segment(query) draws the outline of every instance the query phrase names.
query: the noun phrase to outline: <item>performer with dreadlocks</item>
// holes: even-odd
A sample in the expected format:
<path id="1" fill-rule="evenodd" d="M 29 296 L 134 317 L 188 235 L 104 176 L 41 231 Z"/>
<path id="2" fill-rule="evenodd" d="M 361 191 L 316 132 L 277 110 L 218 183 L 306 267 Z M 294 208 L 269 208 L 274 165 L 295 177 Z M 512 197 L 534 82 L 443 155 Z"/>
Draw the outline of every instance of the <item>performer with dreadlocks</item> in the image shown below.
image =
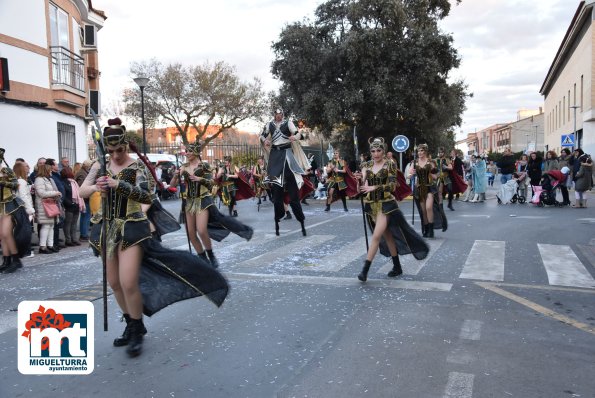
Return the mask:
<path id="1" fill-rule="evenodd" d="M 246 182 L 238 167 L 232 163 L 232 156 L 224 156 L 224 161 L 217 173 L 217 179 L 220 183 L 220 191 L 221 199 L 225 205 L 229 207 L 229 215 L 235 217 L 239 216 L 235 208 L 238 201 L 251 198 L 255 196 L 254 192 L 247 181 Z"/>
<path id="2" fill-rule="evenodd" d="M 291 120 L 284 120 L 284 115 L 282 109 L 276 109 L 273 120 L 266 124 L 261 134 L 260 139 L 268 155 L 267 182 L 271 183 L 274 207 L 275 233 L 279 236 L 279 221 L 286 215 L 283 202 L 286 189 L 290 199 L 290 205 L 296 218 L 300 223 L 303 236 L 307 236 L 304 223 L 305 217 L 300 202 L 299 190 L 304 183 L 302 175 L 306 174 L 305 170 L 310 167 L 299 142 L 301 135 Z"/>
<path id="3" fill-rule="evenodd" d="M 88 197 L 95 192 L 102 192 L 105 214 L 96 214 L 92 220 L 90 244 L 99 254 L 104 241 L 106 246 L 106 258 L 107 278 L 127 325 L 122 336 L 113 341 L 114 346 L 127 346 L 127 354 L 132 357 L 141 354 L 143 338 L 147 331 L 142 320 L 143 312 L 148 316 L 173 303 L 181 300 L 204 295 L 219 307 L 227 296 L 228 286 L 224 278 L 204 260 L 187 252 L 170 250 L 163 247 L 152 236 L 148 219 L 142 209 L 141 204 L 149 205 L 153 202 L 150 172 L 147 160 L 139 153 L 133 142 L 129 142 L 119 118 L 108 120 L 109 126 L 104 129 L 103 142 L 98 143 L 110 153 L 110 160 L 106 165 L 107 175 L 99 176 L 100 162 L 96 162 L 91 169 L 80 190 L 81 196 Z M 139 160 L 133 160 L 128 153 L 129 148 L 137 153 Z M 102 239 L 102 222 L 106 223 L 106 237 Z"/>
<path id="4" fill-rule="evenodd" d="M 201 160 L 200 156 L 201 146 L 199 142 L 189 145 L 187 149 L 187 161 L 174 175 L 171 184 L 176 186 L 181 174 L 186 185 L 186 205 L 184 210 L 186 217 L 186 224 L 188 228 L 188 238 L 196 251 L 204 260 L 209 261 L 213 267 L 217 268 L 219 264 L 212 250 L 211 237 L 219 242 L 231 231 L 250 241 L 254 230 L 231 217 L 227 217 L 219 212 L 213 202 L 212 189 L 214 184 L 213 171 L 208 163 Z"/>
<path id="5" fill-rule="evenodd" d="M 16 192 L 18 188 L 18 180 L 16 174 L 8 165 L 4 159 L 5 150 L 0 147 L 0 238 L 2 245 L 3 262 L 0 266 L 0 272 L 7 273 L 11 273 L 22 267 L 21 258 L 24 254 L 25 250 L 30 246 L 31 230 L 24 227 L 29 226 L 28 218 L 23 201 L 17 197 Z M 5 167 L 1 166 L 4 162 Z"/>
<path id="6" fill-rule="evenodd" d="M 325 211 L 330 211 L 330 206 L 334 200 L 334 196 L 337 192 L 342 201 L 344 210 L 346 213 L 348 210 L 346 201 L 346 197 L 351 188 L 347 185 L 351 185 L 352 190 L 356 190 L 356 184 L 348 169 L 347 162 L 340 157 L 340 151 L 336 148 L 334 151 L 333 158 L 329 162 L 326 168 L 328 179 L 327 177 L 328 187 L 328 194 Z M 351 194 L 353 194 L 353 195 L 357 194 L 357 190 Z"/>
<path id="7" fill-rule="evenodd" d="M 257 196 L 258 200 L 257 205 L 260 205 L 263 197 L 265 201 L 268 195 L 268 189 L 264 181 L 266 177 L 266 167 L 265 163 L 264 156 L 259 156 L 256 164 L 253 168 L 252 173 L 254 181 L 256 198 Z"/>

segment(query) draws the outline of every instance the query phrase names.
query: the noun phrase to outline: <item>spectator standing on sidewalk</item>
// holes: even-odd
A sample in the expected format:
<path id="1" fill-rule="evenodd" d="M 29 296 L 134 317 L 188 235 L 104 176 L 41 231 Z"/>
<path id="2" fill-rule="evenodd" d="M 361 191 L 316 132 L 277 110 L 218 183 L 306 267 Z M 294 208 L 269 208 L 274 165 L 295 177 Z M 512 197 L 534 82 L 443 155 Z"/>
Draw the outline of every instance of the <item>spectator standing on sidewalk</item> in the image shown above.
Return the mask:
<path id="1" fill-rule="evenodd" d="M 89 198 L 85 198 L 84 201 L 85 209 L 80 213 L 80 217 L 79 228 L 80 234 L 79 241 L 88 241 L 89 233 L 88 233 L 90 224 L 91 214 L 90 202 Z M 81 168 L 75 175 L 74 179 L 80 188 L 87 176 L 92 164 L 92 161 L 87 159 L 82 163 Z"/>
<path id="2" fill-rule="evenodd" d="M 63 199 L 65 195 L 65 190 L 63 182 L 58 171 L 59 167 L 56 161 L 50 158 L 51 159 L 46 159 L 46 165 L 50 166 L 51 173 L 51 177 L 57 189 L 61 194 L 58 199 L 59 205 L 63 207 Z M 65 245 L 60 245 L 59 240 L 59 231 L 62 226 L 64 221 L 62 216 L 58 216 L 54 225 L 54 247 L 55 251 L 59 251 L 61 247 L 65 247 Z"/>
<path id="3" fill-rule="evenodd" d="M 514 171 L 515 165 L 515 160 L 513 156 L 510 148 L 507 148 L 504 153 L 501 159 L 497 164 L 500 169 L 500 180 L 502 185 L 506 184 L 506 182 L 510 180 Z"/>
<path id="4" fill-rule="evenodd" d="M 549 171 L 556 170 L 560 170 L 559 161 L 558 163 L 556 151 L 551 150 L 546 153 L 545 157 L 545 161 L 543 163 L 543 172 L 545 173 Z"/>
<path id="5" fill-rule="evenodd" d="M 530 180 L 531 187 L 540 185 L 541 178 L 542 174 L 542 159 L 538 156 L 536 152 L 532 152 L 530 155 L 527 168 L 528 175 Z M 532 195 L 534 194 L 532 187 Z"/>
<path id="6" fill-rule="evenodd" d="M 587 200 L 584 194 L 588 190 L 592 189 L 592 177 L 593 169 L 592 160 L 589 155 L 583 154 L 578 158 L 577 162 L 580 164 L 579 169 L 575 176 L 575 197 L 576 201 L 575 208 L 587 208 Z"/>
<path id="7" fill-rule="evenodd" d="M 60 173 L 65 189 L 65 196 L 63 197 L 63 201 L 65 213 L 63 225 L 63 229 L 65 238 L 65 246 L 76 246 L 80 245 L 77 233 L 77 230 L 79 215 L 84 209 L 84 202 L 79 193 L 78 185 L 74 179 L 74 175 L 70 167 L 64 167 Z"/>
<path id="8" fill-rule="evenodd" d="M 54 235 L 53 230 L 55 222 L 55 217 L 48 217 L 45 212 L 41 201 L 46 198 L 53 198 L 57 200 L 61 200 L 61 193 L 56 187 L 51 177 L 51 167 L 48 165 L 39 165 L 37 172 L 37 176 L 35 180 L 35 206 L 38 216 L 37 221 L 40 226 L 41 224 L 39 250 L 39 254 L 48 254 L 51 252 L 57 252 L 58 250 L 54 248 Z"/>
<path id="9" fill-rule="evenodd" d="M 497 167 L 494 161 L 490 160 L 488 166 L 487 165 L 488 180 L 488 184 L 489 186 L 493 186 L 495 178 L 497 174 Z"/>

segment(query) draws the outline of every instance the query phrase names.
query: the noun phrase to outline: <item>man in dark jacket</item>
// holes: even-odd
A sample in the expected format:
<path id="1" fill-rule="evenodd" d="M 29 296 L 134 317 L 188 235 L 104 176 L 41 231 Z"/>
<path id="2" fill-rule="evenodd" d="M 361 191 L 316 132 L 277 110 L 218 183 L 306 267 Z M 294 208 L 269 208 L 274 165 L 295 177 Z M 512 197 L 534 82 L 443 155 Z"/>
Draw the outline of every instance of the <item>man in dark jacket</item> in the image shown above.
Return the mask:
<path id="1" fill-rule="evenodd" d="M 51 166 L 51 177 L 57 188 L 61 194 L 60 201 L 65 197 L 65 189 L 64 184 L 60 176 L 59 170 L 59 166 L 55 159 L 47 158 L 45 164 Z M 67 246 L 59 243 L 59 232 L 62 227 L 63 219 L 61 215 L 58 220 L 54 225 L 54 249 L 58 250 Z M 63 203 L 61 203 L 61 204 L 63 208 Z"/>
<path id="2" fill-rule="evenodd" d="M 497 164 L 498 168 L 500 168 L 501 177 L 500 178 L 502 186 L 508 181 L 512 179 L 512 175 L 515 171 L 515 160 L 510 149 L 511 148 L 507 148 L 504 153 L 501 159 Z"/>

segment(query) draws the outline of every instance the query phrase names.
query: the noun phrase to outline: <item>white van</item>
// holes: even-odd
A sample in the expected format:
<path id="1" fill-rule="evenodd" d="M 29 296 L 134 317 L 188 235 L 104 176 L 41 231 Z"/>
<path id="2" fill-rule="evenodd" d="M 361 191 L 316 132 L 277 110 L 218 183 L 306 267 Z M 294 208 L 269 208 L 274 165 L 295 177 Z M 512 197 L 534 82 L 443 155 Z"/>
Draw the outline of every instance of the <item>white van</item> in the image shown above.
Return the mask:
<path id="1" fill-rule="evenodd" d="M 185 156 L 178 156 L 169 154 L 165 154 L 147 153 L 146 155 L 149 160 L 154 166 L 161 165 L 169 166 L 173 164 L 178 168 L 185 162 Z M 134 153 L 130 153 L 131 158 L 136 159 L 139 157 Z"/>

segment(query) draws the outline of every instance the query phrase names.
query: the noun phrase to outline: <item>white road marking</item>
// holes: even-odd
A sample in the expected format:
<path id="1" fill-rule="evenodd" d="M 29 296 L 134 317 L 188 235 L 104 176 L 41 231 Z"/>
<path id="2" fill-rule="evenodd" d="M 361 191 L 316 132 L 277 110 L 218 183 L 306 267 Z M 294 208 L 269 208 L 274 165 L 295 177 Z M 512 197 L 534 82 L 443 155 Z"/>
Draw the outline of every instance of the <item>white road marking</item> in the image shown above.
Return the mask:
<path id="1" fill-rule="evenodd" d="M 462 271 L 459 277 L 466 279 L 471 279 L 497 281 L 503 281 L 504 273 L 505 245 L 505 241 L 492 241 L 476 240 L 468 256 Z"/>
<path id="2" fill-rule="evenodd" d="M 455 372 L 450 372 L 446 388 L 444 393 L 443 398 L 471 398 L 473 390 L 474 375 L 470 374 Z"/>
<path id="3" fill-rule="evenodd" d="M 480 214 L 459 214 L 458 216 L 462 217 L 473 218 L 491 218 L 491 216 L 490 215 Z"/>
<path id="4" fill-rule="evenodd" d="M 7 312 L 1 315 L 0 316 L 0 335 L 6 332 L 17 328 L 17 321 L 18 313 L 16 312 Z"/>
<path id="5" fill-rule="evenodd" d="M 480 339 L 482 324 L 483 326 L 483 322 L 475 320 L 464 320 L 459 337 L 465 340 L 472 340 L 476 341 Z"/>
<path id="6" fill-rule="evenodd" d="M 538 244 L 542 260 L 548 276 L 548 280 L 551 285 L 567 286 L 591 288 L 595 288 L 595 280 L 587 270 L 572 250 L 570 246 L 562 245 Z"/>
<path id="7" fill-rule="evenodd" d="M 353 278 L 295 275 L 265 274 L 241 273 L 226 273 L 225 276 L 232 280 L 261 280 L 274 282 L 308 284 L 337 286 L 354 287 L 373 287 L 402 289 L 449 292 L 452 288 L 452 283 L 427 282 L 409 281 L 389 279 L 369 279 L 364 283 L 360 282 L 355 276 Z"/>
<path id="8" fill-rule="evenodd" d="M 430 247 L 430 251 L 425 259 L 421 260 L 417 260 L 411 255 L 404 256 L 400 257 L 401 264 L 404 274 L 411 275 L 417 275 L 420 271 L 434 254 L 441 246 L 444 243 L 445 239 L 430 239 L 426 240 Z M 378 273 L 385 274 L 389 272 L 392 268 L 393 265 L 390 257 L 385 264 L 376 272 Z"/>
<path id="9" fill-rule="evenodd" d="M 352 261 L 366 254 L 365 236 L 359 239 L 341 247 L 339 250 L 324 257 L 315 263 L 311 270 L 321 272 L 336 272 L 348 265 Z"/>
<path id="10" fill-rule="evenodd" d="M 327 241 L 335 238 L 335 235 L 312 235 L 281 246 L 274 250 L 268 251 L 258 256 L 246 260 L 237 264 L 238 267 L 253 266 L 267 266 L 272 264 L 273 262 L 294 254 L 301 250 L 306 250 L 310 251 L 317 246 L 322 244 Z"/>

